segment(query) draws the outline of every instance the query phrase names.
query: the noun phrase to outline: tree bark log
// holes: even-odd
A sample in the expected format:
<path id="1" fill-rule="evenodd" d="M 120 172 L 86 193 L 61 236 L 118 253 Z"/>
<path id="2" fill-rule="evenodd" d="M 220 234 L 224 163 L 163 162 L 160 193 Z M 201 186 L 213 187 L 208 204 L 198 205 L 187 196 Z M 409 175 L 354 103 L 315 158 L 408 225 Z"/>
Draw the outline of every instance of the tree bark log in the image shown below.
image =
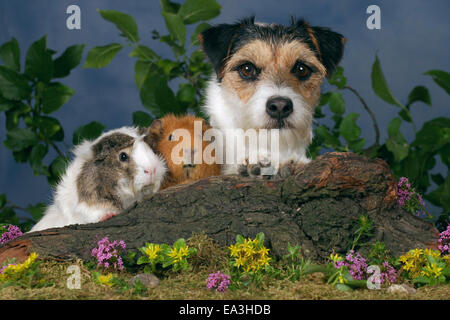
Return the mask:
<path id="1" fill-rule="evenodd" d="M 351 247 L 359 216 L 367 214 L 373 223 L 372 236 L 360 240 L 367 242 L 383 241 L 393 255 L 400 255 L 414 248 L 437 247 L 438 232 L 431 223 L 422 220 L 400 209 L 396 203 L 396 183 L 387 164 L 383 161 L 351 153 L 339 153 L 333 152 L 319 157 L 288 178 L 272 180 L 244 178 L 237 176 L 224 176 L 212 177 L 185 185 L 180 185 L 163 190 L 107 221 L 93 224 L 74 225 L 26 234 L 0 248 L 0 262 L 11 256 L 21 260 L 31 252 L 36 252 L 42 257 L 50 257 L 63 260 L 76 258 L 89 259 L 91 250 L 99 239 L 108 236 L 110 240 L 125 240 L 128 250 L 137 250 L 147 242 L 171 244 L 180 237 L 188 238 L 194 233 L 204 232 L 220 245 L 233 244 L 237 234 L 252 238 L 259 232 L 265 233 L 266 245 L 274 256 L 279 257 L 286 253 L 288 242 L 292 245 L 298 244 L 309 251 L 309 256 L 316 261 L 322 261 L 333 251 L 343 254 Z M 366 245 L 361 250 L 368 250 Z"/>

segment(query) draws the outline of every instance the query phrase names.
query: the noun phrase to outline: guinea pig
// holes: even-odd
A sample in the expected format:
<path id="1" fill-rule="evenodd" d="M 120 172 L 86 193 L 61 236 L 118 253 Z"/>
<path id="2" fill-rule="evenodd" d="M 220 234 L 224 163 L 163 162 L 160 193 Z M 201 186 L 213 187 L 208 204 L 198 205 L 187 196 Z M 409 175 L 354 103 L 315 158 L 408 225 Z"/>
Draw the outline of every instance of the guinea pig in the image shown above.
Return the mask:
<path id="1" fill-rule="evenodd" d="M 104 133 L 94 141 L 85 141 L 76 147 L 73 152 L 75 157 L 68 167 L 56 189 L 53 203 L 47 209 L 42 219 L 32 228 L 30 232 L 56 227 L 60 227 L 73 224 L 83 224 L 103 221 L 119 213 L 141 199 L 145 195 L 157 192 L 167 171 L 164 159 L 151 150 L 146 132 L 133 127 L 123 127 Z"/>
<path id="2" fill-rule="evenodd" d="M 214 161 L 206 161 L 203 157 L 203 152 L 210 142 L 203 140 L 202 138 L 205 131 L 211 128 L 204 119 L 190 115 L 182 116 L 178 117 L 172 114 L 170 114 L 162 118 L 153 121 L 149 130 L 149 135 L 150 139 L 154 144 L 152 148 L 163 156 L 167 163 L 168 173 L 161 187 L 163 189 L 178 184 L 190 182 L 211 176 L 221 175 L 221 166 Z M 183 129 L 185 133 L 189 133 L 190 140 L 183 141 Z M 177 163 L 173 158 L 174 155 L 182 159 Z M 182 129 L 179 138 L 177 135 L 177 129 Z M 195 121 L 199 130 L 195 130 Z M 212 151 L 210 156 L 214 156 L 214 151 Z M 198 158 L 201 161 L 193 161 Z"/>

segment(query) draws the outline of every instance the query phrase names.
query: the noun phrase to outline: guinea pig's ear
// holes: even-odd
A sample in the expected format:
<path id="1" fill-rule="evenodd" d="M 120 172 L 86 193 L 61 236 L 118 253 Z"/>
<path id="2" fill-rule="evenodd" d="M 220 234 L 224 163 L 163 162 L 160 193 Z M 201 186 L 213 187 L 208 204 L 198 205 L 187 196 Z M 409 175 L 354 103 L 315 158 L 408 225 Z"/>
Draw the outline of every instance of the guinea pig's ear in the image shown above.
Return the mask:
<path id="1" fill-rule="evenodd" d="M 242 28 L 245 23 L 249 23 L 253 24 L 253 18 L 249 18 L 242 21 L 242 22 L 234 24 L 222 24 L 214 26 L 202 32 L 198 37 L 199 41 L 204 52 L 207 57 L 212 64 L 218 77 L 221 78 L 220 74 L 223 66 L 230 54 L 231 49 L 240 28 Z"/>
<path id="2" fill-rule="evenodd" d="M 97 143 L 93 146 L 94 160 L 97 162 L 103 161 L 111 152 L 115 147 L 116 145 L 114 141 L 109 139 L 103 139 Z"/>
<path id="3" fill-rule="evenodd" d="M 296 28 L 301 29 L 310 43 L 317 55 L 319 59 L 326 69 L 326 77 L 331 77 L 337 66 L 342 58 L 345 44 L 347 40 L 344 36 L 325 27 L 321 27 L 317 26 L 311 27 L 306 21 L 293 19 L 293 24 Z"/>
<path id="4" fill-rule="evenodd" d="M 152 122 L 152 123 L 148 130 L 148 134 L 144 137 L 144 141 L 154 150 L 156 150 L 157 145 L 162 138 L 164 133 L 162 120 L 158 119 L 157 119 Z"/>

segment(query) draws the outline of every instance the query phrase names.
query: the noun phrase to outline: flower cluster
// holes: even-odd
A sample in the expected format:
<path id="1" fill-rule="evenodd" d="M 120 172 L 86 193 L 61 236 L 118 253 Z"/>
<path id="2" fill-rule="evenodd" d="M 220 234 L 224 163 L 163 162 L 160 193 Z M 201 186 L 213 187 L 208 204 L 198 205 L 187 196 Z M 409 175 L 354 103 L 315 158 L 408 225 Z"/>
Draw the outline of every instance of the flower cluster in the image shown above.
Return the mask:
<path id="1" fill-rule="evenodd" d="M 450 224 L 449 226 L 448 224 L 447 229 L 440 233 L 440 237 L 438 241 L 439 243 L 438 248 L 443 255 L 448 254 L 450 254 Z"/>
<path id="2" fill-rule="evenodd" d="M 23 235 L 23 234 L 19 227 L 18 227 L 14 225 L 1 225 L 0 228 L 0 232 L 1 236 L 0 240 L 0 244 L 6 244 L 6 243 Z"/>
<path id="3" fill-rule="evenodd" d="M 225 274 L 220 271 L 217 271 L 219 272 L 209 274 L 209 276 L 207 280 L 207 289 L 211 289 L 215 288 L 217 292 L 225 292 L 225 290 L 229 287 L 231 278 L 229 275 Z"/>
<path id="4" fill-rule="evenodd" d="M 120 251 L 126 249 L 126 244 L 123 240 L 117 241 L 115 240 L 111 242 L 107 236 L 97 242 L 97 248 L 93 248 L 91 252 L 91 256 L 95 257 L 97 261 L 97 266 L 107 268 L 111 267 L 115 269 L 123 270 L 124 269 L 122 257 L 120 255 Z"/>
<path id="5" fill-rule="evenodd" d="M 258 234 L 256 238 L 252 240 L 249 238 L 245 239 L 241 236 L 237 235 L 236 245 L 229 245 L 230 255 L 233 260 L 232 264 L 239 269 L 241 269 L 245 272 L 256 272 L 264 267 L 269 264 L 270 259 L 268 256 L 269 249 L 266 248 L 263 244 L 263 239 L 264 239 L 262 234 Z"/>
<path id="6" fill-rule="evenodd" d="M 407 177 L 401 177 L 397 185 L 397 195 L 398 199 L 397 200 L 398 205 L 408 212 L 415 214 L 418 216 L 424 216 L 424 211 L 425 203 L 421 195 L 415 191 L 415 190 L 411 185 Z"/>
<path id="7" fill-rule="evenodd" d="M 365 258 L 358 252 L 355 253 L 354 250 L 350 250 L 347 254 L 344 259 L 340 257 L 335 258 L 334 266 L 338 269 L 344 266 L 347 267 L 349 272 L 353 279 L 358 280 L 362 280 L 365 278 L 367 269 L 367 263 Z"/>
<path id="8" fill-rule="evenodd" d="M 5 265 L 0 268 L 0 281 L 7 281 L 22 274 L 26 271 L 30 269 L 36 260 L 38 256 L 37 253 L 32 252 L 30 255 L 24 262 L 20 264 L 16 263 L 10 263 Z"/>
<path id="9" fill-rule="evenodd" d="M 410 279 L 414 279 L 420 276 L 430 276 L 439 277 L 442 270 L 437 270 L 437 264 L 433 261 L 441 256 L 439 250 L 423 249 L 413 249 L 406 254 L 400 257 L 400 261 L 402 264 L 401 270 L 405 272 Z"/>
<path id="10" fill-rule="evenodd" d="M 382 266 L 383 272 L 380 273 L 380 282 L 381 284 L 388 283 L 393 284 L 397 280 L 398 274 L 397 270 L 392 266 L 390 265 L 388 261 L 386 261 L 382 263 Z"/>
<path id="11" fill-rule="evenodd" d="M 137 265 L 146 264 L 144 272 L 151 273 L 156 273 L 157 265 L 161 265 L 164 268 L 171 266 L 173 271 L 176 271 L 188 269 L 190 265 L 187 260 L 190 256 L 196 252 L 196 249 L 187 247 L 185 239 L 181 238 L 174 242 L 172 247 L 166 244 L 161 244 L 146 243 L 145 246 L 139 249 L 143 255 L 138 259 Z"/>

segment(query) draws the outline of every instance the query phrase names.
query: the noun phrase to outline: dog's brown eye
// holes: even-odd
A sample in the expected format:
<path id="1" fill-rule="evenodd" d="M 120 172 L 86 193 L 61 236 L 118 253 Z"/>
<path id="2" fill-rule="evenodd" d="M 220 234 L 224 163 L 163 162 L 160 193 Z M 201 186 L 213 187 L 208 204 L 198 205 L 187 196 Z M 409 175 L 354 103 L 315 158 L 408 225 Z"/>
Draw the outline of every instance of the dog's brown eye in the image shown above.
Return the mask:
<path id="1" fill-rule="evenodd" d="M 127 161 L 129 157 L 128 156 L 125 152 L 121 152 L 123 153 L 120 153 L 119 158 L 121 162 L 125 162 Z"/>
<path id="2" fill-rule="evenodd" d="M 301 80 L 305 80 L 309 78 L 312 72 L 311 68 L 304 64 L 305 63 L 297 62 L 292 70 L 292 73 Z"/>
<path id="3" fill-rule="evenodd" d="M 257 68 L 251 63 L 246 63 L 238 67 L 238 71 L 240 76 L 245 80 L 255 80 L 257 76 L 258 72 Z"/>

